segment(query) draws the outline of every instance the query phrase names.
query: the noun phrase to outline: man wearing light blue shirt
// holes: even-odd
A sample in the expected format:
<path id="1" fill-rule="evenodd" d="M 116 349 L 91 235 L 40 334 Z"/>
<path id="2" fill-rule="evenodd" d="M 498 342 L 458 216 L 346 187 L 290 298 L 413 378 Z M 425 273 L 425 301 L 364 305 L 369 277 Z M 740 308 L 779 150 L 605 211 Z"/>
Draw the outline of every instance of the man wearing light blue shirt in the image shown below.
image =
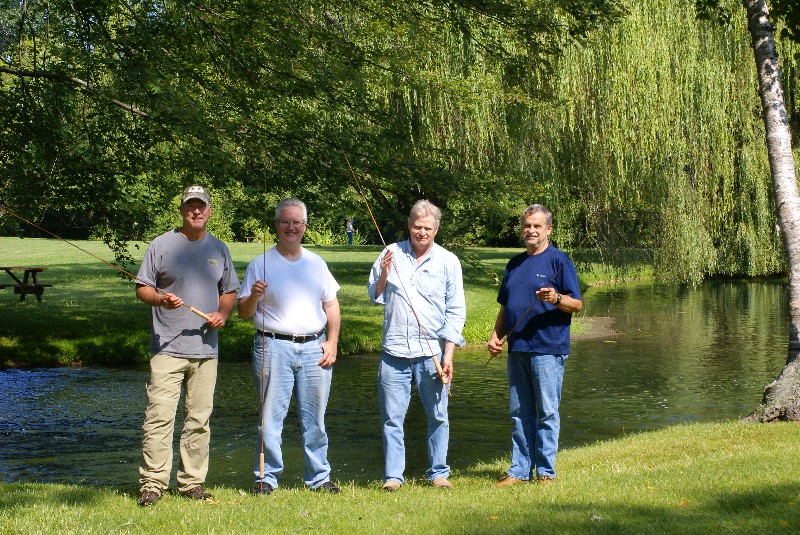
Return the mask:
<path id="1" fill-rule="evenodd" d="M 405 456 L 403 423 L 410 401 L 412 379 L 415 383 L 428 420 L 428 448 L 429 468 L 425 474 L 435 487 L 448 489 L 452 486 L 448 480 L 450 468 L 446 461 L 449 438 L 448 402 L 447 385 L 453 377 L 453 354 L 456 346 L 463 346 L 465 341 L 462 335 L 466 314 L 461 266 L 457 257 L 434 242 L 441 221 L 441 211 L 428 200 L 419 200 L 412 208 L 408 220 L 409 240 L 390 245 L 381 254 L 371 269 L 368 288 L 369 296 L 374 303 L 384 305 L 382 353 L 379 368 L 379 402 L 381 413 L 385 460 L 384 491 L 398 491 L 404 482 Z"/>

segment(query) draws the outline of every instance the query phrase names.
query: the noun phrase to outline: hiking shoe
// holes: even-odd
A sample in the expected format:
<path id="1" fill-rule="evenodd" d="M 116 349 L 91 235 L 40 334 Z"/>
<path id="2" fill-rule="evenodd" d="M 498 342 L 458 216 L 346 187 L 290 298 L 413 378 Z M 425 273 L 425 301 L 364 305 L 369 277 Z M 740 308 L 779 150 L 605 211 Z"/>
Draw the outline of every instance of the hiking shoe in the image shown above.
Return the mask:
<path id="1" fill-rule="evenodd" d="M 161 496 L 159 492 L 151 490 L 143 490 L 138 498 L 137 503 L 140 506 L 145 507 L 153 505 L 160 500 Z"/>
<path id="2" fill-rule="evenodd" d="M 213 496 L 198 485 L 186 491 L 179 493 L 184 497 L 195 500 L 208 500 L 213 499 Z"/>
<path id="3" fill-rule="evenodd" d="M 402 485 L 399 481 L 392 479 L 385 481 L 381 489 L 386 492 L 394 492 L 400 490 Z"/>
<path id="4" fill-rule="evenodd" d="M 256 496 L 263 496 L 270 495 L 275 489 L 269 484 L 264 482 L 255 482 L 252 494 Z"/>
<path id="5" fill-rule="evenodd" d="M 441 488 L 450 489 L 454 486 L 449 482 L 447 478 L 441 477 L 433 479 L 431 482 L 435 488 Z"/>
<path id="6" fill-rule="evenodd" d="M 527 482 L 526 480 L 522 480 L 508 475 L 504 475 L 494 486 L 497 488 L 503 488 Z"/>
<path id="7" fill-rule="evenodd" d="M 323 483 L 317 487 L 312 490 L 319 491 L 326 491 L 332 494 L 340 494 L 340 488 L 338 487 L 329 480 Z"/>
<path id="8" fill-rule="evenodd" d="M 537 483 L 540 485 L 547 485 L 555 482 L 555 477 L 547 476 L 537 476 Z"/>

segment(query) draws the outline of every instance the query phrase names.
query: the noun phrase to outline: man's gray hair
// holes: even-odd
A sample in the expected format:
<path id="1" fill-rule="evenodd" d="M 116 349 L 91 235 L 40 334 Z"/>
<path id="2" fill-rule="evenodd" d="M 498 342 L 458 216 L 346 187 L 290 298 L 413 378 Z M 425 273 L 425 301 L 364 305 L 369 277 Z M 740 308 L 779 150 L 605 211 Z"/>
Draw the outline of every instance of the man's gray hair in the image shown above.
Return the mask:
<path id="1" fill-rule="evenodd" d="M 552 226 L 552 214 L 544 205 L 540 204 L 532 204 L 527 207 L 524 211 L 520 219 L 520 223 L 524 223 L 525 218 L 530 214 L 537 213 L 542 213 L 545 217 L 546 223 L 548 226 Z"/>
<path id="2" fill-rule="evenodd" d="M 433 216 L 435 221 L 436 228 L 440 227 L 441 215 L 441 210 L 428 200 L 424 199 L 420 199 L 412 206 L 408 220 L 409 225 L 413 224 L 418 219 L 429 216 Z"/>
<path id="3" fill-rule="evenodd" d="M 275 220 L 276 222 L 280 220 L 282 212 L 285 208 L 293 207 L 297 207 L 301 208 L 303 216 L 303 222 L 307 224 L 307 209 L 305 204 L 300 200 L 296 198 L 287 198 L 280 202 L 277 206 L 275 210 Z"/>

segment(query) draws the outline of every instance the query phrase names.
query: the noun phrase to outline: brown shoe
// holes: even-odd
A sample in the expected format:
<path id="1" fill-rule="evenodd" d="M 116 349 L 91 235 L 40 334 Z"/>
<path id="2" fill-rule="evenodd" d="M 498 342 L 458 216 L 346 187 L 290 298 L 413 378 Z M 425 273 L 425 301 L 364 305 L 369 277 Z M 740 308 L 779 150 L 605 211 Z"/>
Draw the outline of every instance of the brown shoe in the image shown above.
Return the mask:
<path id="1" fill-rule="evenodd" d="M 454 486 L 447 480 L 449 479 L 442 477 L 433 479 L 431 482 L 435 488 L 451 489 Z"/>
<path id="2" fill-rule="evenodd" d="M 180 492 L 181 496 L 191 499 L 196 500 L 208 500 L 213 499 L 213 496 L 198 485 L 184 492 Z"/>
<path id="3" fill-rule="evenodd" d="M 401 484 L 398 480 L 390 479 L 385 482 L 382 487 L 382 490 L 386 492 L 394 492 L 400 490 Z"/>
<path id="4" fill-rule="evenodd" d="M 538 476 L 536 482 L 540 485 L 548 485 L 555 482 L 555 477 L 545 476 Z"/>
<path id="5" fill-rule="evenodd" d="M 494 486 L 497 488 L 501 488 L 508 487 L 519 484 L 528 482 L 525 480 L 518 479 L 508 475 L 504 475 Z"/>
<path id="6" fill-rule="evenodd" d="M 145 490 L 141 492 L 139 499 L 138 497 L 137 503 L 139 506 L 146 507 L 154 505 L 156 502 L 160 500 L 161 496 L 159 492 L 151 490 Z"/>

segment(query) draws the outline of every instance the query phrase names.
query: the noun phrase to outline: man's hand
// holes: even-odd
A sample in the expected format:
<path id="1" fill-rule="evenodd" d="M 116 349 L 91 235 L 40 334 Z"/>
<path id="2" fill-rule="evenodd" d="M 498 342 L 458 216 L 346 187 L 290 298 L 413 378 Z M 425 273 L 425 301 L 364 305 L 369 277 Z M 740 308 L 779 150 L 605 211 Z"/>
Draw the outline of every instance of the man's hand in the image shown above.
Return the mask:
<path id="1" fill-rule="evenodd" d="M 393 258 L 392 252 L 387 248 L 385 253 L 380 262 L 381 267 L 381 271 L 375 285 L 375 298 L 379 297 L 384 292 L 392 266 Z"/>
<path id="2" fill-rule="evenodd" d="M 536 296 L 538 300 L 552 304 L 556 304 L 559 293 L 554 288 L 546 287 L 540 289 L 536 291 Z"/>
<path id="3" fill-rule="evenodd" d="M 258 280 L 253 283 L 251 290 L 251 295 L 255 295 L 257 301 L 264 294 L 268 285 L 265 281 Z"/>
<path id="4" fill-rule="evenodd" d="M 332 365 L 335 363 L 337 356 L 337 342 L 335 341 L 327 340 L 320 343 L 323 352 L 323 356 L 319 363 L 320 367 L 327 367 Z"/>
<path id="5" fill-rule="evenodd" d="M 497 357 L 502 351 L 503 345 L 501 341 L 498 337 L 496 332 L 492 332 L 490 339 L 487 344 L 487 348 L 489 352 L 493 358 Z"/>
<path id="6" fill-rule="evenodd" d="M 453 364 L 453 352 L 445 351 L 442 357 L 441 363 L 442 371 L 442 378 L 444 383 L 449 384 L 452 382 L 454 369 Z"/>
<path id="7" fill-rule="evenodd" d="M 240 318 L 249 318 L 254 317 L 258 303 L 264 295 L 268 285 L 265 281 L 257 280 L 251 285 L 251 294 L 238 300 L 238 314 Z"/>
<path id="8" fill-rule="evenodd" d="M 184 303 L 182 299 L 173 293 L 166 293 L 161 295 L 159 306 L 171 310 L 173 310 L 183 306 Z"/>
<path id="9" fill-rule="evenodd" d="M 211 320 L 207 322 L 210 327 L 218 329 L 223 327 L 226 323 L 227 317 L 219 312 L 214 312 L 208 315 Z"/>
<path id="10" fill-rule="evenodd" d="M 323 356 L 319 363 L 320 366 L 325 367 L 331 366 L 335 363 L 337 356 L 337 347 L 341 321 L 341 313 L 338 299 L 334 299 L 322 303 L 322 307 L 327 319 L 327 329 L 326 340 L 320 343 L 323 352 Z"/>
<path id="11" fill-rule="evenodd" d="M 393 259 L 393 254 L 391 250 L 387 249 L 386 252 L 381 260 L 381 273 L 380 277 L 385 280 L 388 276 L 391 270 Z"/>

